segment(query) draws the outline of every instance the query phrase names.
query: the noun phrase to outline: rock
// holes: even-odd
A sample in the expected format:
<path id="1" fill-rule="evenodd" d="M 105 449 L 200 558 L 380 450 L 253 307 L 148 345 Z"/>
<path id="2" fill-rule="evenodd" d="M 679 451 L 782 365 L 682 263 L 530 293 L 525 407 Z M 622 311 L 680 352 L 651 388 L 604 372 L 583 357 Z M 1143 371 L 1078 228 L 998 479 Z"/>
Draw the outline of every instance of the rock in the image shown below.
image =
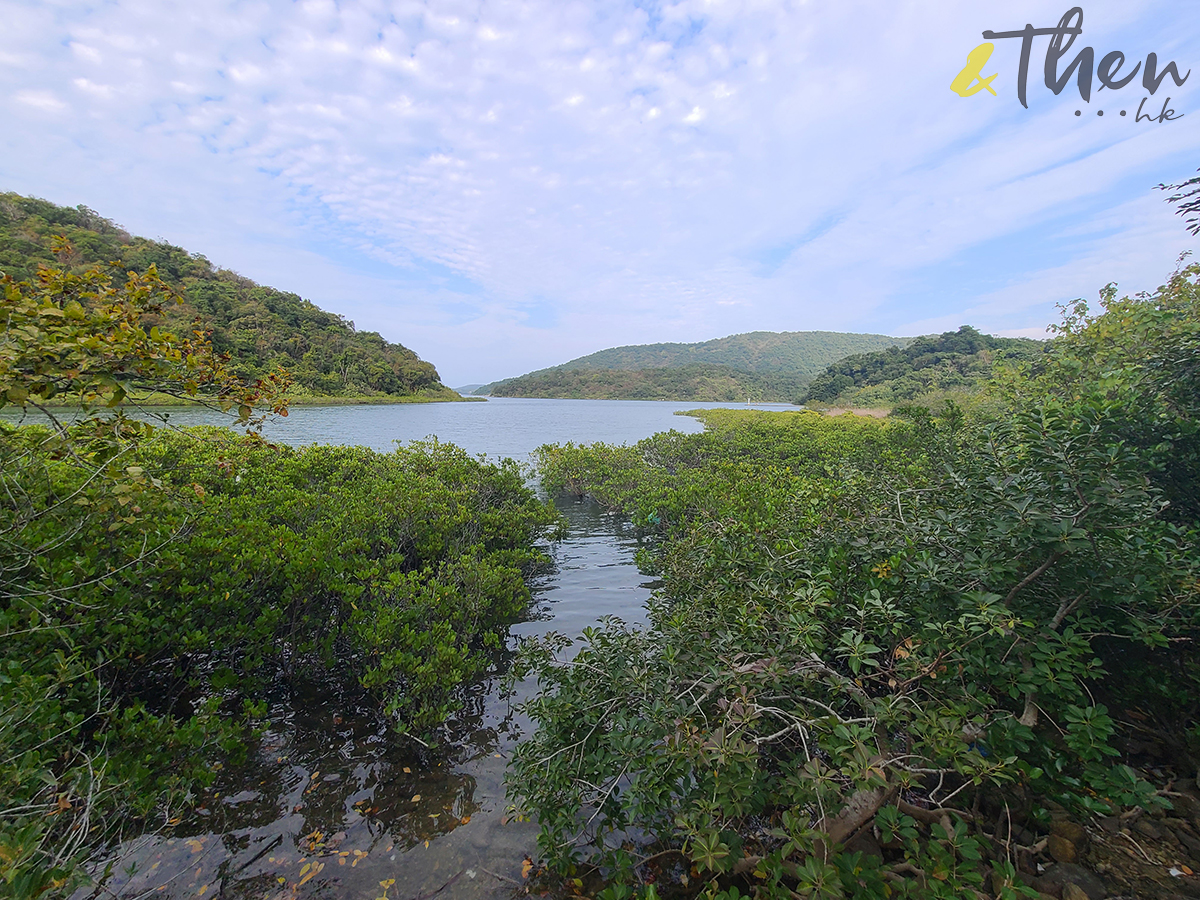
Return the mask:
<path id="1" fill-rule="evenodd" d="M 1200 863 L 1200 840 L 1187 831 L 1182 828 L 1175 828 L 1174 835 L 1187 850 L 1191 856 L 1192 861 Z"/>
<path id="2" fill-rule="evenodd" d="M 1091 900 L 1088 894 L 1081 888 L 1073 883 L 1067 882 L 1063 887 L 1062 900 Z"/>
<path id="3" fill-rule="evenodd" d="M 1105 832 L 1111 835 L 1117 834 L 1120 829 L 1120 819 L 1116 816 L 1110 816 L 1099 819 L 1099 825 Z"/>
<path id="4" fill-rule="evenodd" d="M 1176 813 L 1185 818 L 1194 818 L 1200 815 L 1200 801 L 1190 795 L 1184 794 L 1184 795 L 1172 798 L 1172 804 Z"/>
<path id="5" fill-rule="evenodd" d="M 1016 848 L 1016 867 L 1019 873 L 1026 873 L 1032 875 L 1037 874 L 1037 869 L 1033 855 L 1028 849 L 1022 848 Z"/>
<path id="6" fill-rule="evenodd" d="M 1050 828 L 1051 833 L 1066 839 L 1081 849 L 1086 843 L 1088 835 L 1082 826 L 1070 820 L 1060 819 L 1052 822 Z"/>
<path id="7" fill-rule="evenodd" d="M 1051 856 L 1059 863 L 1074 863 L 1078 859 L 1079 853 L 1075 844 L 1066 838 L 1052 833 L 1048 839 L 1048 849 Z"/>
<path id="8" fill-rule="evenodd" d="M 1090 900 L 1105 900 L 1108 894 L 1105 884 L 1095 873 L 1079 865 L 1068 863 L 1061 863 L 1048 869 L 1037 881 L 1035 887 L 1041 891 L 1054 894 L 1061 894 L 1066 884 L 1072 884 L 1082 889 Z"/>
<path id="9" fill-rule="evenodd" d="M 1133 829 L 1143 836 L 1152 840 L 1162 840 L 1162 833 L 1160 829 L 1156 824 L 1145 818 L 1139 818 L 1133 825 Z"/>

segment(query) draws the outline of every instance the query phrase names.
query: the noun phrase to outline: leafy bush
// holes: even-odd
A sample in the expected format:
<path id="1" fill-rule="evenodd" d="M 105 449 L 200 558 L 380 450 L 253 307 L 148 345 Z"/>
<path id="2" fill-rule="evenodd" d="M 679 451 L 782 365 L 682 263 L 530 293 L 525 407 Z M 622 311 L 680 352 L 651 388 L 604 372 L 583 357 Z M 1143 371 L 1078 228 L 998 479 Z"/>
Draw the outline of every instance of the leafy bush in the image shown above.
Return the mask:
<path id="1" fill-rule="evenodd" d="M 126 380 L 151 381 L 164 391 L 199 397 L 252 423 L 259 404 L 285 411 L 284 378 L 245 382 L 202 335 L 186 342 L 146 321 L 172 298 L 154 270 L 135 274 L 42 269 L 36 283 L 3 280 L 5 329 L 0 339 L 0 406 L 40 409 L 48 425 L 16 427 L 0 423 L 0 851 L 0 883 L 6 896 L 26 898 L 67 893 L 83 878 L 82 862 L 127 832 L 169 821 L 194 788 L 211 780 L 215 764 L 238 754 L 266 694 L 299 673 L 357 688 L 403 733 L 426 735 L 457 708 L 459 686 L 488 663 L 488 649 L 529 600 L 523 577 L 544 561 L 535 544 L 557 517 L 527 486 L 516 464 L 492 465 L 434 441 L 383 454 L 356 448 L 283 449 L 220 429 L 156 430 L 124 414 Z M 69 416 L 47 406 L 48 399 L 75 404 Z"/>
<path id="2" fill-rule="evenodd" d="M 1084 813 L 1163 802 L 1119 757 L 1112 718 L 1090 691 L 1113 672 L 1130 678 L 1128 647 L 1165 647 L 1170 639 L 1194 636 L 1200 621 L 1200 568 L 1193 519 L 1164 517 L 1166 491 L 1195 491 L 1194 476 L 1170 467 L 1160 436 L 1188 439 L 1199 393 L 1175 389 L 1158 360 L 1174 360 L 1186 373 L 1196 320 L 1194 271 L 1148 299 L 1114 301 L 1099 317 L 1070 319 L 1043 366 L 1003 388 L 1010 404 L 996 420 L 966 420 L 952 407 L 940 416 L 909 409 L 909 421 L 822 419 L 811 414 L 715 415 L 703 436 L 659 435 L 632 448 L 545 447 L 539 455 L 547 479 L 625 510 L 660 541 L 650 563 L 664 580 L 642 632 L 613 621 L 586 633 L 578 655 L 563 657 L 559 638 L 530 643 L 522 670 L 536 673 L 544 689 L 528 706 L 538 728 L 515 757 L 509 788 L 521 810 L 541 822 L 540 846 L 554 867 L 594 865 L 612 882 L 636 884 L 672 857 L 725 886 L 756 884 L 756 896 L 881 896 L 958 897 L 984 887 L 1012 897 L 1014 869 L 1001 848 L 1033 804 L 1055 802 Z M 845 846 L 872 824 L 881 834 L 882 856 L 863 857 Z M 1139 328 L 1097 359 L 1092 350 L 1117 324 Z"/>

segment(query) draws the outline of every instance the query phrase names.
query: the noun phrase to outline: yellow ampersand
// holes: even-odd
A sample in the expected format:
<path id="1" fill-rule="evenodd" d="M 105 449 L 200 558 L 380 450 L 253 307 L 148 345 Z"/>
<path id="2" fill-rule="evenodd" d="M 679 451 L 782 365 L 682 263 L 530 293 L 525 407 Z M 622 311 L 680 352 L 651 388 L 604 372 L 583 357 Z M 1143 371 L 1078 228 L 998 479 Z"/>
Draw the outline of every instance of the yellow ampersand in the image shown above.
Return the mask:
<path id="1" fill-rule="evenodd" d="M 972 96 L 985 88 L 995 97 L 997 93 L 990 84 L 998 74 L 993 74 L 985 78 L 981 74 L 982 69 L 989 59 L 994 49 L 994 43 L 986 42 L 974 48 L 968 55 L 967 65 L 961 70 L 951 83 L 951 90 L 963 97 Z"/>

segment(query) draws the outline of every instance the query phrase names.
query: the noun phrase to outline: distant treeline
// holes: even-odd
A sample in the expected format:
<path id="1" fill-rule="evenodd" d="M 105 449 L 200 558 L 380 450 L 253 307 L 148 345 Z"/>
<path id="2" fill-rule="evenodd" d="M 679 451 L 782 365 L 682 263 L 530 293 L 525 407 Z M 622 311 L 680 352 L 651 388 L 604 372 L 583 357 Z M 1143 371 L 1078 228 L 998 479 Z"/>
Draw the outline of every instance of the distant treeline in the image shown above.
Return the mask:
<path id="1" fill-rule="evenodd" d="M 660 367 L 631 370 L 555 368 L 533 373 L 487 386 L 487 392 L 494 396 L 509 397 L 586 399 L 671 400 L 713 402 L 754 400 L 762 401 L 792 402 L 802 388 L 802 383 L 794 377 L 777 373 L 761 374 L 741 371 L 725 366 L 706 364 L 691 364 L 678 367 Z"/>
<path id="2" fill-rule="evenodd" d="M 18 281 L 35 279 L 39 264 L 61 266 L 77 271 L 91 265 L 120 261 L 124 269 L 142 271 L 153 263 L 161 277 L 180 292 L 183 302 L 164 311 L 161 323 L 185 335 L 197 327 L 209 331 L 217 351 L 230 353 L 233 369 L 242 377 L 257 378 L 280 366 L 290 373 L 300 394 L 351 397 L 423 395 L 454 400 L 458 396 L 442 385 L 435 367 L 404 346 L 389 342 L 375 332 L 357 332 L 352 322 L 324 310 L 295 294 L 260 285 L 234 272 L 216 267 L 203 256 L 170 244 L 134 236 L 86 206 L 70 208 L 13 193 L 0 193 L 0 271 Z M 66 236 L 72 248 L 67 258 L 57 258 L 52 243 L 56 235 Z"/>
<path id="3" fill-rule="evenodd" d="M 996 363 L 1002 360 L 1034 360 L 1043 354 L 1046 343 L 1022 338 L 999 338 L 984 334 L 969 326 L 962 326 L 958 331 L 921 337 L 904 346 L 851 355 L 829 366 L 809 383 L 801 401 L 843 405 L 865 406 L 903 403 L 938 394 L 972 393 L 991 377 Z"/>

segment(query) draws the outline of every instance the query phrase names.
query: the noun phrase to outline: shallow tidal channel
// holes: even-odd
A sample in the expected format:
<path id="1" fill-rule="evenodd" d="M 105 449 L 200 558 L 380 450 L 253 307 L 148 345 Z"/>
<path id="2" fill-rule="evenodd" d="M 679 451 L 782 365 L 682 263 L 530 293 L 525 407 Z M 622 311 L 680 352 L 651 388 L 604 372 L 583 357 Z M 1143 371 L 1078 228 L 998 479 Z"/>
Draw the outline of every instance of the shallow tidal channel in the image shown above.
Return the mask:
<path id="1" fill-rule="evenodd" d="M 99 889 L 80 891 L 76 897 L 271 898 L 313 897 L 402 900 L 417 898 L 479 898 L 512 896 L 526 854 L 535 854 L 536 825 L 507 817 L 503 773 L 516 742 L 529 723 L 514 709 L 536 686 L 521 683 L 511 695 L 501 695 L 500 680 L 521 637 L 554 631 L 574 637 L 605 614 L 640 623 L 653 583 L 634 566 L 636 543 L 631 524 L 591 502 L 564 495 L 554 501 L 569 523 L 568 537 L 550 547 L 555 566 L 534 584 L 534 603 L 526 620 L 511 627 L 507 649 L 496 654 L 493 672 L 470 688 L 465 707 L 444 733 L 445 748 L 431 753 L 413 741 L 394 736 L 351 698 L 337 696 L 317 685 L 299 686 L 270 703 L 268 729 L 255 744 L 247 764 L 221 772 L 216 783 L 162 832 L 131 839 L 122 846 L 112 872 Z"/>
<path id="2" fill-rule="evenodd" d="M 533 585 L 534 603 L 526 619 L 511 626 L 507 647 L 495 655 L 492 672 L 468 688 L 465 709 L 455 716 L 436 753 L 394 734 L 355 699 L 318 684 L 293 685 L 289 693 L 271 698 L 267 728 L 245 764 L 220 772 L 216 784 L 165 823 L 151 823 L 152 833 L 132 836 L 118 847 L 112 869 L 95 888 L 81 889 L 71 900 L 140 900 L 147 897 L 179 898 L 403 900 L 512 896 L 526 854 L 535 854 L 536 824 L 508 820 L 503 778 L 515 744 L 529 725 L 514 709 L 536 686 L 527 682 L 505 697 L 499 687 L 521 637 L 554 631 L 573 637 L 605 615 L 642 622 L 652 583 L 633 564 L 636 542 L 632 526 L 589 501 L 562 495 L 554 501 L 568 521 L 567 537 L 549 548 L 555 567 Z M 564 441 L 631 443 L 663 430 L 701 431 L 698 420 L 674 415 L 678 411 L 740 404 L 573 400 L 492 399 L 485 403 L 446 403 L 295 408 L 286 420 L 274 420 L 263 432 L 269 439 L 288 444 L 349 443 L 387 452 L 396 444 L 436 435 L 475 454 L 528 462 L 539 444 Z M 146 418 L 181 425 L 228 424 L 227 418 L 200 408 L 146 410 Z M 38 416 L 9 416 L 8 422 L 38 422 Z"/>

